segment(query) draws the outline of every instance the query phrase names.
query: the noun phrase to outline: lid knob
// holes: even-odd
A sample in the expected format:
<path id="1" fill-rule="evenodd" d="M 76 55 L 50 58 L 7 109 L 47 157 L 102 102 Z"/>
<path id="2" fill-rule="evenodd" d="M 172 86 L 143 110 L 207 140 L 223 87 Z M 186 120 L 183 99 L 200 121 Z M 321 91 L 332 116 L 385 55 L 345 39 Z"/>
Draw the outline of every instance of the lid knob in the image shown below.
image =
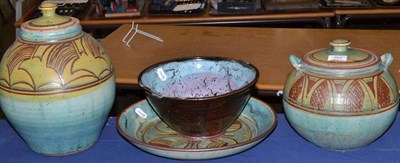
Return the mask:
<path id="1" fill-rule="evenodd" d="M 51 16 L 55 14 L 55 11 L 57 7 L 57 4 L 49 2 L 43 2 L 39 7 L 40 11 L 41 10 L 43 14 L 43 16 L 47 17 Z"/>
<path id="2" fill-rule="evenodd" d="M 70 20 L 69 19 L 69 18 L 56 14 L 56 8 L 59 6 L 55 3 L 49 2 L 48 1 L 44 1 L 39 7 L 43 15 L 44 16 L 39 17 L 31 22 L 35 25 L 43 26 L 56 25 L 64 23 Z"/>
<path id="3" fill-rule="evenodd" d="M 333 52 L 346 52 L 348 50 L 348 46 L 352 43 L 349 40 L 345 39 L 344 39 L 340 38 L 342 39 L 336 39 L 331 41 L 330 44 L 332 47 L 333 45 Z"/>

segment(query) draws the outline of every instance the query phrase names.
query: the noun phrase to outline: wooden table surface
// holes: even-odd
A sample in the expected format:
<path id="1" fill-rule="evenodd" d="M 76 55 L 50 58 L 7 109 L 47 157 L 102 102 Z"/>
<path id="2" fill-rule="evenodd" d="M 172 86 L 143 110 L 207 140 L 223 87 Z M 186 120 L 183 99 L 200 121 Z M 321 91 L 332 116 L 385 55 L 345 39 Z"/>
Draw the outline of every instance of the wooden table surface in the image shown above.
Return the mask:
<path id="1" fill-rule="evenodd" d="M 340 9 L 334 10 L 335 15 L 371 15 L 378 14 L 376 15 L 383 14 L 398 14 L 400 13 L 400 9 L 398 8 L 378 8 L 374 9 Z"/>
<path id="2" fill-rule="evenodd" d="M 294 69 L 288 59 L 290 54 L 294 54 L 299 57 L 312 50 L 320 48 L 326 48 L 330 46 L 329 42 L 336 38 L 347 38 L 352 42 L 351 46 L 370 50 L 376 52 L 379 56 L 386 52 L 391 52 L 395 60 L 389 68 L 398 83 L 400 83 L 400 48 L 399 44 L 400 40 L 400 30 L 355 30 L 331 29 L 256 28 L 222 27 L 175 26 L 157 26 L 143 25 L 138 28 L 144 31 L 153 34 L 162 38 L 165 42 L 160 42 L 138 34 L 133 39 L 129 48 L 121 41 L 132 25 L 123 25 L 101 41 L 101 43 L 108 51 L 112 59 L 116 74 L 118 84 L 138 84 L 138 74 L 145 68 L 160 61 L 183 57 L 196 56 L 216 56 L 232 58 L 248 61 L 259 69 L 260 75 L 257 87 L 260 90 L 282 90 L 288 73 Z"/>

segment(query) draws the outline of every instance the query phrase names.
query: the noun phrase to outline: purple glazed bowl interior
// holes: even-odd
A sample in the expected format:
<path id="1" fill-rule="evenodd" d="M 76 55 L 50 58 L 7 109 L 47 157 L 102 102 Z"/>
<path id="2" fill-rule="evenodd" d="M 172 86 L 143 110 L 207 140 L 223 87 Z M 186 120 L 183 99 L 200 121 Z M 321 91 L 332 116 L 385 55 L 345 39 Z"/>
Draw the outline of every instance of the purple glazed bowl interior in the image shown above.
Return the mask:
<path id="1" fill-rule="evenodd" d="M 223 133 L 239 116 L 250 97 L 253 90 L 258 79 L 259 73 L 256 67 L 246 62 L 232 59 L 216 57 L 195 57 L 191 58 L 183 58 L 161 62 L 153 65 L 143 70 L 139 77 L 139 84 L 144 90 L 146 94 L 146 98 L 160 118 L 173 129 L 179 133 L 191 137 L 204 137 L 217 136 Z"/>

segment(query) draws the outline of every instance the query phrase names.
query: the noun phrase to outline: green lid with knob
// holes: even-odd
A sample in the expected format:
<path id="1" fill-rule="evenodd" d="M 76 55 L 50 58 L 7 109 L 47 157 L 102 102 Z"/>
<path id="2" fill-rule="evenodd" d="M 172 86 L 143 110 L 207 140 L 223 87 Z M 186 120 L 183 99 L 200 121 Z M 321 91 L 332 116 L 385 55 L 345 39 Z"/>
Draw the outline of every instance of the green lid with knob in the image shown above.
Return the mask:
<path id="1" fill-rule="evenodd" d="M 302 72 L 304 71 L 315 75 L 328 77 L 343 78 L 356 78 L 364 76 L 368 76 L 372 74 L 376 74 L 383 71 L 387 71 L 393 60 L 391 53 L 387 53 L 379 57 L 379 56 L 372 52 L 358 48 L 350 48 L 350 41 L 346 39 L 336 39 L 329 42 L 332 47 L 328 48 L 318 49 L 310 52 L 305 55 L 300 59 L 295 56 L 296 55 L 291 55 L 289 58 L 292 64 L 296 70 Z"/>
<path id="2" fill-rule="evenodd" d="M 350 46 L 351 42 L 346 39 L 335 39 L 330 42 L 331 48 L 320 49 L 310 52 L 303 56 L 302 60 L 307 64 L 314 66 L 323 68 L 342 69 L 357 69 L 367 67 L 376 64 L 380 61 L 379 57 L 375 54 L 369 51 L 356 48 L 351 48 Z"/>
<path id="3" fill-rule="evenodd" d="M 73 17 L 63 16 L 56 14 L 56 9 L 58 5 L 52 2 L 44 1 L 39 7 L 42 13 L 42 16 L 38 18 L 25 22 L 21 25 L 21 29 L 20 36 L 22 40 L 33 42 L 53 42 L 72 38 L 78 36 L 82 33 L 82 29 L 79 20 Z"/>

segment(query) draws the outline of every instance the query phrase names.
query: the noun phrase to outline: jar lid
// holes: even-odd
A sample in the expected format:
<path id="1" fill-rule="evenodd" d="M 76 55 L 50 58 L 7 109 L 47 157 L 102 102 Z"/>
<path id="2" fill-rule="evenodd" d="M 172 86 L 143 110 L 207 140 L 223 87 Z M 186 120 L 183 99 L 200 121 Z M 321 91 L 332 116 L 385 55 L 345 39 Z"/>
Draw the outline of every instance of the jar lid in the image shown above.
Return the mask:
<path id="1" fill-rule="evenodd" d="M 358 75 L 362 73 L 366 73 L 381 72 L 381 65 L 380 67 L 381 59 L 377 55 L 372 52 L 365 50 L 357 48 L 352 48 L 348 45 L 352 44 L 349 40 L 345 39 L 335 39 L 330 42 L 331 48 L 327 48 L 315 50 L 308 53 L 302 57 L 303 64 L 302 66 L 304 69 L 313 73 L 332 76 L 333 75 L 339 76 L 344 75 L 348 76 L 354 74 Z"/>
<path id="2" fill-rule="evenodd" d="M 40 17 L 26 22 L 21 25 L 21 30 L 20 35 L 21 39 L 28 41 L 39 42 L 55 41 L 60 40 L 71 38 L 79 35 L 83 31 L 80 25 L 78 19 L 71 17 L 61 16 L 56 13 L 57 4 L 46 1 L 39 6 L 39 8 L 44 16 Z"/>

